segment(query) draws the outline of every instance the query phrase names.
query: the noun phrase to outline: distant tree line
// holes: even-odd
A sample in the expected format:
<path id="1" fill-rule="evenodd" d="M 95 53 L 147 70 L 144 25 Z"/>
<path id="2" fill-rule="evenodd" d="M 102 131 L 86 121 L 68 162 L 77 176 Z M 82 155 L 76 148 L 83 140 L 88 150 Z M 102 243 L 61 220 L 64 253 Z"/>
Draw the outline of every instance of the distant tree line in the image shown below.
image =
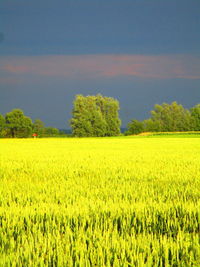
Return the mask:
<path id="1" fill-rule="evenodd" d="M 121 134 L 120 129 L 121 121 L 119 118 L 119 102 L 115 99 L 111 97 L 106 97 L 99 94 L 95 96 L 90 96 L 76 95 L 73 105 L 72 116 L 70 123 L 72 130 L 72 136 L 79 137 L 117 136 Z M 164 103 L 160 105 L 156 104 L 151 112 L 150 118 L 142 121 L 134 119 L 128 124 L 125 135 L 138 134 L 142 132 L 165 132 L 188 131 L 200 131 L 200 103 L 190 109 L 186 109 L 180 104 L 173 102 L 170 104 Z M 25 116 L 21 109 L 15 109 L 4 116 L 0 114 L 0 137 L 13 137 L 21 138 L 30 137 L 34 135 L 38 137 L 69 136 L 69 134 L 52 127 L 45 127 L 44 123 L 39 119 L 36 119 L 33 123 L 30 117 Z"/>
<path id="2" fill-rule="evenodd" d="M 10 138 L 8 137 L 17 138 L 23 138 L 30 137 L 34 134 L 35 136 L 42 137 L 48 137 L 57 136 L 61 134 L 57 128 L 49 127 L 45 127 L 43 122 L 39 119 L 36 119 L 33 123 L 31 119 L 31 118 L 28 117 L 24 115 L 23 111 L 20 109 L 14 109 L 10 112 L 9 112 L 4 116 L 0 114 L 0 137 L 5 137 Z"/>
<path id="3" fill-rule="evenodd" d="M 186 109 L 180 104 L 176 102 L 172 102 L 171 104 L 164 103 L 161 105 L 156 104 L 151 112 L 151 115 L 149 119 L 141 121 L 134 119 L 127 125 L 128 130 L 124 133 L 127 135 L 136 134 L 143 132 L 166 132 L 189 131 L 200 131 L 200 103 L 190 109 Z"/>

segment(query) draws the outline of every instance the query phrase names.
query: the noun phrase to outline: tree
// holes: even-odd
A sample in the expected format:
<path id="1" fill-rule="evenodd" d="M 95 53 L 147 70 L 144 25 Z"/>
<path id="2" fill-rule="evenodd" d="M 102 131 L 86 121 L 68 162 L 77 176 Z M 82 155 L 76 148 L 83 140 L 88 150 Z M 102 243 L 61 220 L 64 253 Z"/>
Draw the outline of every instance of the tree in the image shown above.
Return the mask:
<path id="1" fill-rule="evenodd" d="M 197 104 L 197 105 L 193 107 L 190 109 L 191 115 L 191 126 L 192 130 L 196 131 L 200 131 L 200 104 Z"/>
<path id="2" fill-rule="evenodd" d="M 45 128 L 44 124 L 40 119 L 36 119 L 33 124 L 33 132 L 37 134 L 39 138 L 40 137 L 43 136 L 45 132 Z"/>
<path id="3" fill-rule="evenodd" d="M 74 106 L 72 112 L 73 117 L 72 118 L 70 122 L 72 128 L 72 132 L 74 136 L 80 136 L 78 137 L 89 136 L 93 136 L 93 133 L 92 124 L 94 120 L 94 114 L 92 114 L 92 112 L 94 109 L 94 102 L 91 101 L 91 97 L 85 97 L 81 95 L 76 95 L 75 101 L 74 102 Z"/>
<path id="4" fill-rule="evenodd" d="M 11 136 L 12 137 L 27 137 L 31 135 L 32 131 L 32 122 L 30 118 L 24 115 L 23 111 L 19 109 L 15 109 L 10 112 L 6 114 L 5 119 L 5 126 L 8 132 Z"/>
<path id="5" fill-rule="evenodd" d="M 134 134 L 138 134 L 144 131 L 144 123 L 135 119 L 134 119 L 129 123 L 128 123 L 127 127 L 128 129 L 125 134 L 128 135 Z"/>
<path id="6" fill-rule="evenodd" d="M 158 120 L 154 120 L 150 118 L 148 119 L 143 121 L 144 129 L 145 132 L 157 132 L 161 131 L 161 122 Z"/>
<path id="7" fill-rule="evenodd" d="M 46 127 L 44 131 L 44 135 L 47 137 L 54 137 L 59 135 L 59 130 L 56 128 L 50 127 Z"/>
<path id="8" fill-rule="evenodd" d="M 0 114 L 0 138 L 3 134 L 3 131 L 5 127 L 5 117 L 4 119 L 3 115 Z"/>
<path id="9" fill-rule="evenodd" d="M 70 121 L 71 126 L 73 135 L 81 137 L 86 136 L 109 136 L 118 135 L 120 132 L 120 121 L 118 117 L 119 104 L 117 100 L 109 97 L 103 97 L 102 95 L 90 96 L 76 95 L 74 102 L 74 106 L 72 112 L 72 118 Z"/>
<path id="10" fill-rule="evenodd" d="M 110 97 L 104 97 L 104 107 L 102 112 L 104 119 L 105 117 L 106 125 L 106 136 L 116 136 L 120 134 L 120 129 L 121 121 L 119 118 L 118 112 L 119 110 L 119 103 L 117 100 Z"/>
<path id="11" fill-rule="evenodd" d="M 190 129 L 191 125 L 191 117 L 190 112 L 186 109 L 184 109 L 182 105 L 178 104 L 176 103 L 178 102 L 173 102 L 170 104 L 164 103 L 161 105 L 155 105 L 153 111 L 151 111 L 151 118 L 153 124 L 157 126 L 157 131 L 163 131 L 161 132 L 172 131 L 185 131 Z"/>

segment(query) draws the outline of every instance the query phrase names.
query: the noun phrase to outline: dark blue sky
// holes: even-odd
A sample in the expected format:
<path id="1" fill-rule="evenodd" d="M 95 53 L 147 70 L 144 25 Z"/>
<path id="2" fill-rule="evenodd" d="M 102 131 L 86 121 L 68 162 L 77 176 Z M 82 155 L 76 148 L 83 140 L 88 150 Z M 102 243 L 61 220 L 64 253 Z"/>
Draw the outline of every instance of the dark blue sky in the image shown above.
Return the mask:
<path id="1" fill-rule="evenodd" d="M 14 108 L 20 108 L 33 119 L 40 117 L 47 125 L 62 128 L 69 128 L 67 122 L 71 116 L 72 102 L 76 94 L 94 94 L 98 93 L 117 98 L 120 102 L 121 109 L 120 114 L 124 127 L 131 118 L 143 119 L 149 117 L 149 112 L 156 103 L 177 101 L 188 108 L 200 102 L 200 0 L 194 0 L 122 0 L 98 0 L 70 0 L 36 0 L 32 1 L 22 0 L 1 0 L 0 5 L 0 113 L 4 114 Z"/>

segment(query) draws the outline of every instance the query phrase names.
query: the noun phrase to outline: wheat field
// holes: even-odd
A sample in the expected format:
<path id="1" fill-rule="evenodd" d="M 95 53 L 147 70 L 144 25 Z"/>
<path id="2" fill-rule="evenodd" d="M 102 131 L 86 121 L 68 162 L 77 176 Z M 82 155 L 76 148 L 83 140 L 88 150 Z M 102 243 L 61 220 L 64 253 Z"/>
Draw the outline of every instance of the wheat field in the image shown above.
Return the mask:
<path id="1" fill-rule="evenodd" d="M 175 267 L 200 266 L 200 138 L 185 137 L 181 138 L 156 137 L 152 138 L 138 137 L 121 137 L 117 138 L 70 138 L 24 139 L 0 139 L 0 266 L 9 266 L 24 267 L 29 266 L 90 267 L 120 267 L 124 266 L 131 267 L 167 267 L 171 266 Z"/>

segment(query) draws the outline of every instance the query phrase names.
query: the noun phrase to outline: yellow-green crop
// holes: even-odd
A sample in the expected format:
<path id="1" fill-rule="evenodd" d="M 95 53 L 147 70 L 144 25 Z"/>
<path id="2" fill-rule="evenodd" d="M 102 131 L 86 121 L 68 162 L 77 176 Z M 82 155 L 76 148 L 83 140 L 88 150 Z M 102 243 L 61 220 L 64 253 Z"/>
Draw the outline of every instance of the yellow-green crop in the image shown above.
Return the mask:
<path id="1" fill-rule="evenodd" d="M 170 138 L 164 137 L 144 138 L 126 138 L 88 138 L 78 139 L 74 138 L 52 139 L 0 139 L 0 266 L 11 266 L 22 267 L 31 266 L 88 267 L 135 266 L 139 267 L 200 266 L 200 138 Z"/>

